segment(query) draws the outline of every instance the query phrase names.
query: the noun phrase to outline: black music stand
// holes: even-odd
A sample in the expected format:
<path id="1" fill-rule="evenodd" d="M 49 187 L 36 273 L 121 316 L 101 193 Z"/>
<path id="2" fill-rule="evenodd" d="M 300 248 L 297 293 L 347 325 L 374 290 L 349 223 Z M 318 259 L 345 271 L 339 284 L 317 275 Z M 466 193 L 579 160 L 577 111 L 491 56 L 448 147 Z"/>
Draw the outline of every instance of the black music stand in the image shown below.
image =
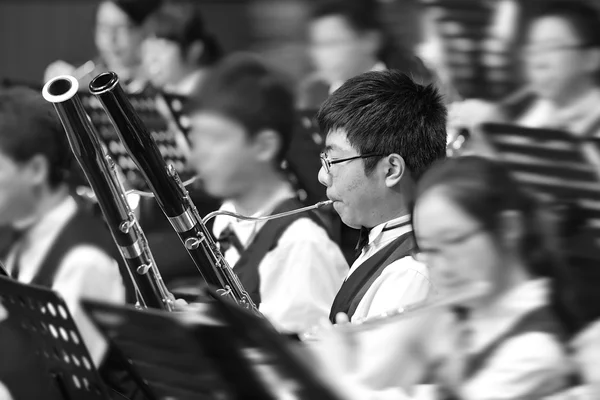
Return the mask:
<path id="1" fill-rule="evenodd" d="M 219 295 L 215 290 L 207 288 L 208 295 L 215 300 L 226 320 L 245 344 L 255 351 L 250 355 L 250 359 L 258 352 L 258 368 L 264 370 L 258 374 L 265 373 L 269 376 L 278 375 L 275 379 L 278 385 L 287 393 L 291 392 L 291 398 L 302 399 L 336 400 L 340 399 L 319 377 L 313 368 L 295 352 L 294 346 L 299 342 L 290 342 L 288 335 L 280 335 L 266 318 L 260 317 L 246 309 L 240 307 L 229 299 Z"/>
<path id="2" fill-rule="evenodd" d="M 136 111 L 154 138 L 166 162 L 173 165 L 183 181 L 192 176 L 187 163 L 187 151 L 182 144 L 181 132 L 175 129 L 169 123 L 169 116 L 162 113 L 160 98 L 154 93 L 138 93 L 126 95 Z M 88 92 L 81 92 L 79 95 L 86 112 L 90 117 L 93 124 L 106 146 L 108 152 L 125 176 L 127 182 L 133 189 L 148 190 L 147 184 L 139 172 L 135 164 L 125 149 L 107 115 L 97 98 Z"/>
<path id="3" fill-rule="evenodd" d="M 8 311 L 9 317 L 22 329 L 22 335 L 28 337 L 33 345 L 30 350 L 36 353 L 37 358 L 60 393 L 61 398 L 68 400 L 106 400 L 111 399 L 105 387 L 66 305 L 62 298 L 50 289 L 24 284 L 7 277 L 0 276 L 0 299 L 4 308 Z M 28 384 L 41 384 L 38 382 L 28 382 Z"/>
<path id="4" fill-rule="evenodd" d="M 233 331 L 215 318 L 188 313 L 169 313 L 152 310 L 139 311 L 132 307 L 111 305 L 92 301 L 82 301 L 84 308 L 94 323 L 123 355 L 130 360 L 133 370 L 146 384 L 147 396 L 149 400 L 171 398 L 179 400 L 217 399 L 273 399 L 260 383 L 254 372 L 244 359 L 240 351 L 240 343 Z M 209 315 L 212 302 L 207 304 Z"/>
<path id="5" fill-rule="evenodd" d="M 582 290 L 579 294 L 584 298 L 583 304 L 589 317 L 600 316 L 600 294 L 597 288 L 600 283 L 600 270 L 596 267 L 600 261 L 600 181 L 597 168 L 584 153 L 582 140 L 564 131 L 548 129 L 535 129 L 506 124 L 486 123 L 478 129 L 484 140 L 492 146 L 498 157 L 513 173 L 517 181 L 545 200 L 565 211 L 562 217 L 566 217 L 565 244 L 565 251 L 570 260 L 570 266 L 574 272 L 574 277 Z"/>

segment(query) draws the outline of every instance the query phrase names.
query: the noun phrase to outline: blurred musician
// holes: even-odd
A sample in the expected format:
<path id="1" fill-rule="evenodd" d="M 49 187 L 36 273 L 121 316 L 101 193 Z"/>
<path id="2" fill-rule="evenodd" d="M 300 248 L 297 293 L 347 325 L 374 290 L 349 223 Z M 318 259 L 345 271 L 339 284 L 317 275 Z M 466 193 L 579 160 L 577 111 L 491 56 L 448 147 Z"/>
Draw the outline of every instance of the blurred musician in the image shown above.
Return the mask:
<path id="1" fill-rule="evenodd" d="M 60 60 L 48 65 L 44 75 L 45 82 L 54 77 L 65 74 L 73 75 L 80 80 L 80 88 L 87 90 L 87 86 L 93 77 L 102 72 L 109 70 L 117 73 L 128 92 L 140 92 L 145 86 L 147 81 L 141 65 L 141 45 L 144 37 L 142 27 L 146 18 L 160 6 L 162 0 L 103 0 L 98 7 L 96 16 L 95 41 L 98 57 L 94 60 L 77 67 Z"/>
<path id="2" fill-rule="evenodd" d="M 365 318 L 380 314 L 388 310 L 424 300 L 429 293 L 430 285 L 427 269 L 411 257 L 416 249 L 412 234 L 411 215 L 415 183 L 431 164 L 445 155 L 446 131 L 446 109 L 438 92 L 433 86 L 421 86 L 399 70 L 363 73 L 347 81 L 327 99 L 316 115 L 320 130 L 327 134 L 319 180 L 327 189 L 327 196 L 335 201 L 334 207 L 344 224 L 362 231 L 357 250 L 358 256 L 332 306 L 330 319 L 333 323 L 338 312 L 348 313 L 351 320 Z"/>
<path id="3" fill-rule="evenodd" d="M 207 31 L 200 11 L 196 5 L 189 3 L 166 3 L 156 12 L 149 17 L 145 24 L 146 38 L 143 45 L 143 62 L 151 84 L 155 87 L 166 92 L 184 96 L 188 96 L 198 90 L 204 79 L 210 67 L 220 59 L 222 51 L 215 37 Z"/>
<path id="4" fill-rule="evenodd" d="M 103 361 L 108 344 L 92 325 L 78 303 L 82 297 L 122 304 L 125 299 L 125 292 L 117 263 L 112 255 L 116 248 L 102 221 L 87 214 L 70 194 L 66 182 L 71 158 L 66 136 L 51 105 L 45 101 L 40 94 L 25 88 L 13 88 L 0 93 L 0 226 L 12 226 L 14 240 L 5 259 L 5 265 L 9 273 L 16 279 L 22 282 L 49 287 L 58 292 L 65 300 L 96 365 Z M 5 338 L 11 334 L 0 323 L 0 379 L 12 390 L 10 383 L 5 379 L 6 373 L 18 380 L 25 371 L 18 371 L 17 362 L 9 356 L 22 357 L 11 351 L 13 344 Z"/>
<path id="5" fill-rule="evenodd" d="M 600 86 L 598 80 L 600 69 L 600 33 L 598 26 L 600 19 L 595 7 L 579 1 L 570 0 L 549 3 L 530 23 L 523 53 L 526 76 L 526 89 L 498 105 L 491 104 L 480 100 L 470 100 L 453 105 L 455 117 L 452 124 L 455 128 L 466 127 L 471 128 L 482 122 L 493 121 L 506 121 L 533 128 L 554 128 L 566 130 L 577 136 L 594 135 L 600 134 L 600 108 L 596 107 L 600 100 Z"/>
<path id="6" fill-rule="evenodd" d="M 191 122 L 190 137 L 192 152 L 190 161 L 204 183 L 204 189 L 211 195 L 225 200 L 221 209 L 251 216 L 267 215 L 301 207 L 293 189 L 279 167 L 289 145 L 294 123 L 294 102 L 292 93 L 285 79 L 253 56 L 239 55 L 225 59 L 208 77 L 202 91 L 191 102 L 188 111 Z M 330 305 L 347 271 L 347 264 L 339 248 L 329 237 L 319 216 L 312 213 L 304 213 L 263 223 L 243 221 L 221 215 L 215 219 L 213 231 L 226 258 L 261 311 L 282 331 L 303 332 L 328 315 Z"/>
<path id="7" fill-rule="evenodd" d="M 420 59 L 410 52 L 395 45 L 391 36 L 386 32 L 379 18 L 380 11 L 377 2 L 373 0 L 329 0 L 318 2 L 312 13 L 309 24 L 310 55 L 317 71 L 300 86 L 299 107 L 303 109 L 316 109 L 334 91 L 342 85 L 347 79 L 367 71 L 379 71 L 389 68 L 398 69 L 422 83 L 431 79 L 430 74 Z"/>
<path id="8" fill-rule="evenodd" d="M 441 298 L 467 290 L 473 284 L 485 282 L 489 288 L 486 294 L 474 300 L 458 302 L 450 307 L 352 333 L 338 329 L 330 329 L 323 339 L 340 354 L 349 353 L 345 358 L 361 357 L 353 363 L 359 370 L 380 356 L 387 360 L 387 374 L 397 374 L 397 386 L 369 385 L 356 380 L 360 373 L 340 364 L 326 352 L 317 353 L 329 370 L 346 376 L 347 380 L 333 379 L 348 399 L 409 399 L 416 383 L 436 383 L 437 399 L 483 400 L 490 399 L 539 399 L 565 388 L 570 371 L 563 340 L 579 326 L 571 305 L 569 289 L 560 255 L 556 255 L 557 244 L 550 238 L 552 230 L 545 221 L 534 201 L 520 189 L 501 165 L 481 157 L 463 157 L 446 160 L 431 168 L 419 182 L 414 213 L 414 228 L 423 259 L 428 265 Z M 381 331 L 387 335 L 385 355 L 364 352 L 373 336 L 382 341 Z M 404 352 L 397 350 L 397 346 L 404 346 Z M 322 350 L 328 348 L 321 342 Z M 387 355 L 394 352 L 394 359 Z"/>

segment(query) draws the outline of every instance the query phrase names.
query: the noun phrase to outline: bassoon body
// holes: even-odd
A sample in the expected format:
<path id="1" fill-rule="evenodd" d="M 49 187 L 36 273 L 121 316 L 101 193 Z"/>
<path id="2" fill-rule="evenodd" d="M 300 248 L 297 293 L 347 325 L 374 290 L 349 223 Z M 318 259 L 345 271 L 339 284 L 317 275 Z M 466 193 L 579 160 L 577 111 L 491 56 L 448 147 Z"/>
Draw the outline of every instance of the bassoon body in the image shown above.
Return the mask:
<path id="1" fill-rule="evenodd" d="M 143 308 L 147 307 L 173 311 L 173 300 L 162 279 L 151 252 L 146 238 L 136 218 L 127 201 L 125 189 L 118 177 L 115 163 L 104 151 L 98 135 L 77 94 L 79 83 L 73 76 L 59 76 L 47 82 L 43 89 L 43 97 L 53 105 L 66 132 L 71 149 L 93 190 L 113 238 L 125 262 L 135 290 L 138 307 Z"/>
<path id="2" fill-rule="evenodd" d="M 249 295 L 221 253 L 193 203 L 186 189 L 173 166 L 167 164 L 153 138 L 135 111 L 119 83 L 118 76 L 112 72 L 99 74 L 89 85 L 90 92 L 98 98 L 109 117 L 122 143 L 151 189 L 158 204 L 170 222 L 205 281 L 210 285 L 216 287 L 221 295 L 228 296 L 246 308 L 257 310 Z"/>

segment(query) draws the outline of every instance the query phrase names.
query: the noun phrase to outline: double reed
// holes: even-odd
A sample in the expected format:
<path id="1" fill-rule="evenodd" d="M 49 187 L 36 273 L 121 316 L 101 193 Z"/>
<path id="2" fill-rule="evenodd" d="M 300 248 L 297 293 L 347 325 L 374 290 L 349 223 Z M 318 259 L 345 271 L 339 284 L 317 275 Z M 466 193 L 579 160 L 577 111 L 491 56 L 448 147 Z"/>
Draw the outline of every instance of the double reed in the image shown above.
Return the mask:
<path id="1" fill-rule="evenodd" d="M 205 281 L 210 285 L 216 287 L 221 295 L 228 296 L 242 306 L 257 311 L 256 307 L 236 275 L 221 254 L 173 166 L 166 164 L 153 138 L 131 105 L 119 83 L 118 77 L 113 71 L 96 76 L 89 85 L 90 92 L 98 98 L 109 117 L 122 143 L 144 177 L 160 207 L 169 220 Z"/>
<path id="2" fill-rule="evenodd" d="M 146 238 L 126 199 L 126 193 L 117 175 L 115 163 L 103 150 L 98 135 L 90 121 L 77 94 L 79 86 L 78 82 L 73 76 L 59 76 L 46 83 L 42 91 L 44 99 L 53 104 L 67 135 L 71 149 L 74 154 L 93 190 L 112 235 L 125 262 L 135 290 L 138 308 L 152 307 L 169 311 L 173 310 L 173 300 L 162 279 L 152 255 Z"/>

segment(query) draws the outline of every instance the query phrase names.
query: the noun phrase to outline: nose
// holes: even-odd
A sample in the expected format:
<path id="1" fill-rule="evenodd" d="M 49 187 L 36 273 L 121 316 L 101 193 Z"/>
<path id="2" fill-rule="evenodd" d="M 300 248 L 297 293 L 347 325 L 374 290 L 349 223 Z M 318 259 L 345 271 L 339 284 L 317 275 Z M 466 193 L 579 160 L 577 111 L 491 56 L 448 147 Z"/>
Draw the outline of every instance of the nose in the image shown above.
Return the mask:
<path id="1" fill-rule="evenodd" d="M 324 167 L 322 165 L 318 173 L 318 179 L 321 184 L 327 187 L 331 186 L 331 178 L 330 174 L 326 172 Z"/>

